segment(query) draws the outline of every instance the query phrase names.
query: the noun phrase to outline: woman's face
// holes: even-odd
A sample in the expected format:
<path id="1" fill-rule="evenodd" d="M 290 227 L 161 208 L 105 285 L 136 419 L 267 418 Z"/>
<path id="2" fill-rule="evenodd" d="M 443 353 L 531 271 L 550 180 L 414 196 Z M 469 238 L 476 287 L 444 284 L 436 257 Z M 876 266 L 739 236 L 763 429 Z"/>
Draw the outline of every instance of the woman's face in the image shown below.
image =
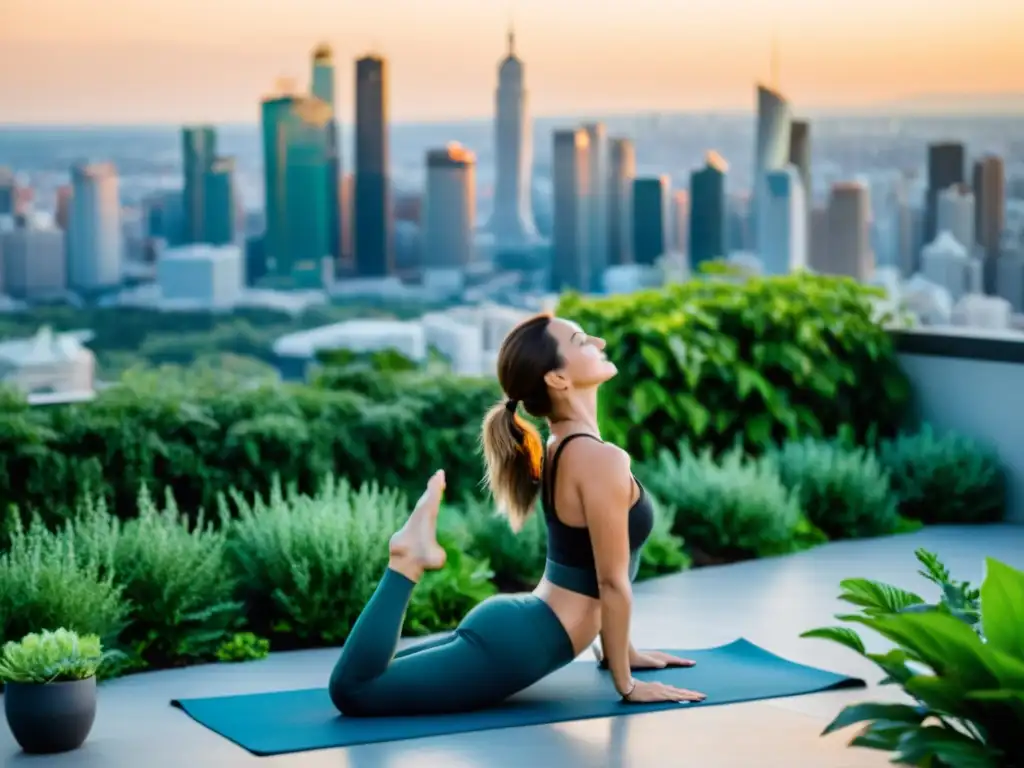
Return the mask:
<path id="1" fill-rule="evenodd" d="M 566 380 L 563 385 L 567 384 L 576 389 L 584 389 L 598 386 L 616 375 L 617 369 L 614 363 L 607 359 L 605 352 L 606 342 L 601 338 L 589 335 L 576 323 L 560 318 L 555 318 L 549 323 L 548 331 L 557 341 L 559 351 L 564 362 L 563 368 L 558 373 Z"/>

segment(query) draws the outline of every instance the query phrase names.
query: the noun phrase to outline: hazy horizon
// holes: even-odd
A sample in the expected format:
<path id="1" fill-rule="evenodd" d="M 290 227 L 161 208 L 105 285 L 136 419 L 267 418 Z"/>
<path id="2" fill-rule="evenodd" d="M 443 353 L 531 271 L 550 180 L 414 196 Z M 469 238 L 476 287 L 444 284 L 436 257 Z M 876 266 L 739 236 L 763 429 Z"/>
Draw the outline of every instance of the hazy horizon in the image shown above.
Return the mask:
<path id="1" fill-rule="evenodd" d="M 505 52 L 508 23 L 514 16 L 518 53 L 525 60 L 532 113 L 538 117 L 601 114 L 751 112 L 754 83 L 771 78 L 773 39 L 778 53 L 778 85 L 801 114 L 877 110 L 908 102 L 951 99 L 953 103 L 921 107 L 925 113 L 961 111 L 956 102 L 989 103 L 994 112 L 1024 112 L 1024 49 L 1017 39 L 1024 26 L 1024 3 L 1011 0 L 866 0 L 855 6 L 826 8 L 815 0 L 783 0 L 753 5 L 747 0 L 616 0 L 599 5 L 587 0 L 481 2 L 477 0 L 251 0 L 181 0 L 169 5 L 159 0 L 5 0 L 0 15 L 0 91 L 4 123 L 16 125 L 154 125 L 198 122 L 249 124 L 256 122 L 259 101 L 282 75 L 307 88 L 310 51 L 321 41 L 334 47 L 339 117 L 351 121 L 354 59 L 372 49 L 389 58 L 391 118 L 397 123 L 431 123 L 485 119 L 492 114 L 497 65 Z"/>

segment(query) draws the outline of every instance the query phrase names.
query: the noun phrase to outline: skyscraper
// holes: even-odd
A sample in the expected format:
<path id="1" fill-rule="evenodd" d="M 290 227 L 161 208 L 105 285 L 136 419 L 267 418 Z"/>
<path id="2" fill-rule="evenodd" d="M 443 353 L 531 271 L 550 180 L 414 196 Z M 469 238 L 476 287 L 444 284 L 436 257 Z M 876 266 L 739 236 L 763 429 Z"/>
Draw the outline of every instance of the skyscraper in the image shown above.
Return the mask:
<path id="1" fill-rule="evenodd" d="M 790 138 L 788 158 L 790 163 L 796 167 L 799 173 L 803 188 L 805 200 L 809 211 L 813 200 L 811 168 L 811 154 L 810 123 L 805 120 L 792 120 L 790 128 Z"/>
<path id="2" fill-rule="evenodd" d="M 213 165 L 217 156 L 217 138 L 215 129 L 210 126 L 196 126 L 182 128 L 182 144 L 184 179 L 183 202 L 185 217 L 185 238 L 188 243 L 206 242 L 205 225 L 205 217 L 206 206 L 204 198 L 205 186 L 204 179 L 207 172 Z"/>
<path id="3" fill-rule="evenodd" d="M 108 163 L 76 165 L 72 169 L 72 198 L 67 245 L 68 251 L 68 263 L 67 276 L 69 288 L 75 291 L 89 293 L 119 286 L 122 276 L 123 244 L 118 176 L 115 167 Z"/>
<path id="4" fill-rule="evenodd" d="M 582 126 L 588 137 L 589 184 L 587 217 L 590 223 L 588 237 L 591 290 L 598 293 L 602 288 L 604 272 L 608 264 L 607 220 L 608 165 L 607 134 L 605 126 L 601 123 L 589 123 Z"/>
<path id="5" fill-rule="evenodd" d="M 607 240 L 608 250 L 607 265 L 629 264 L 633 262 L 632 248 L 631 207 L 632 182 L 636 174 L 635 148 L 631 140 L 626 138 L 615 138 L 610 141 L 607 204 Z"/>
<path id="6" fill-rule="evenodd" d="M 757 87 L 757 105 L 755 159 L 752 181 L 752 211 L 755 250 L 758 244 L 756 240 L 758 231 L 761 227 L 759 220 L 759 201 L 767 172 L 783 168 L 787 164 L 790 150 L 790 106 L 784 96 L 773 88 L 760 84 Z"/>
<path id="7" fill-rule="evenodd" d="M 325 128 L 331 117 L 330 107 L 312 96 L 288 94 L 264 99 L 262 106 L 263 149 L 264 153 L 266 232 L 264 247 L 267 276 L 293 287 L 319 287 L 322 282 L 323 259 L 330 257 L 327 222 L 329 204 L 325 179 L 328 154 L 328 133 Z"/>
<path id="8" fill-rule="evenodd" d="M 970 187 L 965 184 L 956 184 L 939 192 L 936 204 L 936 236 L 946 231 L 964 247 L 968 255 L 973 255 L 976 249 L 975 220 L 975 197 Z"/>
<path id="9" fill-rule="evenodd" d="M 388 125 L 388 91 L 386 62 L 383 58 L 370 55 L 356 61 L 356 92 L 354 194 L 354 255 L 358 275 L 366 277 L 379 277 L 388 275 L 393 271 L 392 220 L 389 176 Z"/>
<path id="10" fill-rule="evenodd" d="M 0 216 L 13 216 L 16 212 L 17 191 L 18 187 L 15 175 L 9 168 L 4 167 L 0 167 Z"/>
<path id="11" fill-rule="evenodd" d="M 445 148 L 427 152 L 427 185 L 423 215 L 422 266 L 424 273 L 441 271 L 461 277 L 461 273 L 473 258 L 473 235 L 476 213 L 475 155 L 458 144 L 450 144 Z"/>
<path id="12" fill-rule="evenodd" d="M 759 219 L 762 227 L 758 235 L 759 251 L 764 275 L 781 275 L 808 267 L 808 235 L 807 210 L 800 173 L 796 166 L 788 165 L 782 169 L 770 171 L 766 174 L 760 203 L 763 214 Z"/>
<path id="13" fill-rule="evenodd" d="M 1001 237 L 1004 226 L 1005 210 L 1005 173 L 1002 159 L 994 155 L 986 155 L 975 162 L 973 170 L 973 187 L 975 198 L 975 229 L 977 241 L 982 247 L 986 256 L 990 258 L 998 256 Z"/>
<path id="14" fill-rule="evenodd" d="M 690 174 L 690 200 L 691 212 L 689 224 L 689 240 L 688 255 L 692 270 L 696 271 L 702 262 L 725 258 L 728 254 L 727 227 L 726 178 L 728 166 L 724 159 L 716 152 L 708 152 L 705 167 Z"/>
<path id="15" fill-rule="evenodd" d="M 666 176 L 637 178 L 633 181 L 632 198 L 632 237 L 634 258 L 637 264 L 651 266 L 668 251 L 667 237 L 669 221 L 669 182 Z"/>
<path id="16" fill-rule="evenodd" d="M 312 60 L 311 95 L 331 107 L 331 117 L 327 124 L 328 140 L 326 178 L 328 204 L 327 233 L 330 254 L 336 262 L 340 261 L 342 254 L 342 208 L 340 202 L 341 193 L 342 165 L 335 93 L 335 69 L 332 50 L 328 44 L 321 44 L 314 49 Z"/>
<path id="17" fill-rule="evenodd" d="M 495 98 L 495 118 L 494 125 L 496 173 L 493 209 L 487 228 L 493 235 L 497 250 L 519 250 L 537 241 L 538 235 L 531 208 L 531 171 L 533 162 L 532 121 L 529 114 L 528 92 L 525 87 L 525 73 L 523 61 L 516 55 L 514 30 L 508 32 L 508 50 L 499 67 L 497 88 Z"/>
<path id="18" fill-rule="evenodd" d="M 867 186 L 857 182 L 842 182 L 833 185 L 829 199 L 828 214 L 828 248 L 827 263 L 822 270 L 828 274 L 852 277 L 859 280 L 867 280 L 874 272 L 873 256 L 870 249 L 869 224 L 870 201 Z"/>
<path id="19" fill-rule="evenodd" d="M 934 239 L 937 233 L 937 202 L 939 193 L 953 185 L 963 183 L 965 171 L 964 145 L 960 143 L 947 142 L 928 145 L 928 166 L 927 170 L 928 180 L 924 224 L 924 242 L 929 243 Z"/>
<path id="20" fill-rule="evenodd" d="M 588 235 L 590 230 L 587 215 L 587 195 L 590 189 L 588 144 L 589 140 L 586 132 L 580 129 L 554 131 L 553 168 L 554 217 L 551 250 L 551 287 L 553 291 L 572 290 L 587 291 L 591 284 Z"/>
<path id="21" fill-rule="evenodd" d="M 224 245 L 236 242 L 239 234 L 237 230 L 238 204 L 235 182 L 235 162 L 233 158 L 216 158 L 204 176 L 203 186 L 204 206 L 204 230 L 201 242 L 214 245 Z"/>

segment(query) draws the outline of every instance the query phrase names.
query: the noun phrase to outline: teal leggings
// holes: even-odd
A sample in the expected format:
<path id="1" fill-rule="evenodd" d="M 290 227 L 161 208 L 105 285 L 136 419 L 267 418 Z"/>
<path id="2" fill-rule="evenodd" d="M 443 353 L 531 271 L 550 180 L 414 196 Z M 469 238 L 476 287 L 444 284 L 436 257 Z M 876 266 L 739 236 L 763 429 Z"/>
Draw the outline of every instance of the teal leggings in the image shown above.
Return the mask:
<path id="1" fill-rule="evenodd" d="M 474 607 L 451 634 L 396 652 L 405 614 L 415 583 L 389 568 L 351 631 L 330 678 L 329 693 L 336 708 L 346 716 L 391 716 L 464 712 L 494 705 L 572 661 L 575 656 L 571 640 L 556 615 L 544 601 L 531 594 L 493 596 Z"/>

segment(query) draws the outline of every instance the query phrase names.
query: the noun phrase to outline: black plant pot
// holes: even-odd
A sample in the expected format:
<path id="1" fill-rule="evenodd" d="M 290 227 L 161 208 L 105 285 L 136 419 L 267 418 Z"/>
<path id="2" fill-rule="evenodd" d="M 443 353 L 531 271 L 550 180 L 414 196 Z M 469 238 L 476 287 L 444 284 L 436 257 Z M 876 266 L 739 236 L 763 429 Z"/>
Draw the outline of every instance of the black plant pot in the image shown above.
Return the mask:
<path id="1" fill-rule="evenodd" d="M 51 754 L 70 751 L 78 748 L 84 743 L 92 728 L 96 712 L 96 678 L 86 680 L 40 684 L 7 683 L 4 695 L 5 714 L 13 736 L 27 754 Z"/>

